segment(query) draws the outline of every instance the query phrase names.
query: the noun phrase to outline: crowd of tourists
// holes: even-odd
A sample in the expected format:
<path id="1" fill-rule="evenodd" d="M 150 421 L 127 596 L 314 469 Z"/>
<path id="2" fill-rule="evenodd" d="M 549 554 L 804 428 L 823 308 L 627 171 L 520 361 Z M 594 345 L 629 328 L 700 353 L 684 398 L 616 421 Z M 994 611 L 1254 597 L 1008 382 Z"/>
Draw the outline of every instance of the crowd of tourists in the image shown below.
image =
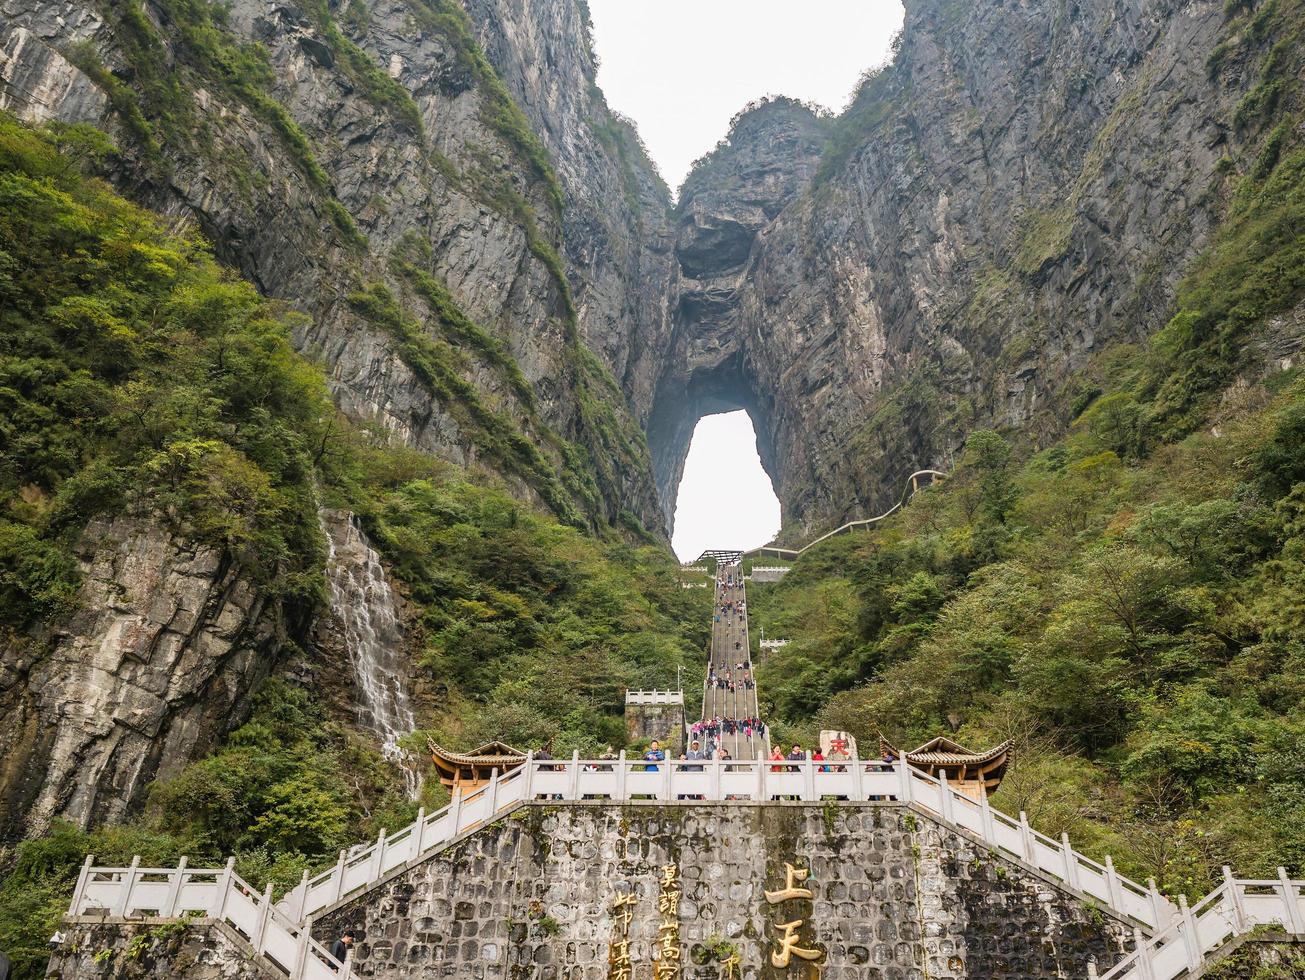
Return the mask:
<path id="1" fill-rule="evenodd" d="M 718 745 L 722 736 L 742 735 L 748 738 L 756 737 L 761 738 L 765 736 L 766 727 L 759 717 L 750 717 L 741 719 L 716 717 L 693 723 L 690 727 L 690 734 L 695 739 L 702 739 L 703 743 L 711 747 Z"/>
<path id="2" fill-rule="evenodd" d="M 755 689 L 755 682 L 751 674 L 751 662 L 746 660 L 731 667 L 726 667 L 723 672 L 718 673 L 714 664 L 710 666 L 707 679 L 707 686 L 714 689 L 725 690 L 732 692 Z"/>

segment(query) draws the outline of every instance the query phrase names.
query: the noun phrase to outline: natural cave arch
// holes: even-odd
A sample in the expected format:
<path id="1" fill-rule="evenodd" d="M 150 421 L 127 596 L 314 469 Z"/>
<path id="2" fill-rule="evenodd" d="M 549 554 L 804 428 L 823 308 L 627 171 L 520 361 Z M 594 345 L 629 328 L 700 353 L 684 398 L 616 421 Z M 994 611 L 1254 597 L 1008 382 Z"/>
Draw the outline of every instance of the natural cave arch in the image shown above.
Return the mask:
<path id="1" fill-rule="evenodd" d="M 773 440 L 766 413 L 736 356 L 707 369 L 691 371 L 686 375 L 664 376 L 658 387 L 648 425 L 647 436 L 659 498 L 668 529 L 674 530 L 676 499 L 694 431 L 699 421 L 706 416 L 743 410 L 748 414 L 756 434 L 757 450 L 764 470 L 777 497 L 782 500 Z"/>

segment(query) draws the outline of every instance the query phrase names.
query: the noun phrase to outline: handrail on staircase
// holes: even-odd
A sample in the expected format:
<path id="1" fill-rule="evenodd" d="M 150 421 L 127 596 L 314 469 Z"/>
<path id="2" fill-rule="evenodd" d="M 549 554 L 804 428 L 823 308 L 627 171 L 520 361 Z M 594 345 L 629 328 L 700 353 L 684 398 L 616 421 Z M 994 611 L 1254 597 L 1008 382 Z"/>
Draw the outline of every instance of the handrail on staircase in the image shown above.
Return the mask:
<path id="1" fill-rule="evenodd" d="M 1305 880 L 1292 880 L 1280 866 L 1277 879 L 1236 879 L 1227 865 L 1223 870 L 1223 883 L 1194 906 L 1189 907 L 1185 896 L 1180 896 L 1178 914 L 1168 926 L 1148 938 L 1136 935 L 1134 951 L 1103 974 L 1098 974 L 1093 964 L 1089 964 L 1089 980 L 1171 980 L 1199 969 L 1207 957 L 1232 940 L 1262 926 L 1277 926 L 1289 933 L 1305 937 Z"/>
<path id="2" fill-rule="evenodd" d="M 525 763 L 505 775 L 496 774 L 480 792 L 456 796 L 451 804 L 432 814 L 421 812 L 413 824 L 353 852 L 343 851 L 334 866 L 315 876 L 307 876 L 264 917 L 283 956 L 287 942 L 308 928 L 309 917 L 356 897 L 381 880 L 496 819 L 509 807 L 540 801 L 589 801 L 676 800 L 768 803 L 776 799 L 861 802 L 892 801 L 909 806 L 1020 861 L 1090 897 L 1149 932 L 1166 928 L 1178 913 L 1153 887 L 1139 885 L 1118 874 L 1109 859 L 1102 865 L 1074 851 L 1066 838 L 1056 841 L 1031 829 L 1023 813 L 1017 820 L 994 809 L 983 799 L 976 801 L 946 782 L 914 769 L 901 760 L 888 765 L 878 760 L 823 761 L 719 760 L 664 760 L 655 773 L 643 759 L 627 759 L 624 752 L 615 760 L 536 760 L 529 754 Z M 222 869 L 158 869 L 94 867 L 88 857 L 69 911 L 74 917 L 97 909 L 152 910 L 168 915 L 218 907 L 217 895 L 245 894 L 229 901 L 248 918 L 242 902 L 260 907 L 252 889 L 235 876 L 232 862 Z"/>

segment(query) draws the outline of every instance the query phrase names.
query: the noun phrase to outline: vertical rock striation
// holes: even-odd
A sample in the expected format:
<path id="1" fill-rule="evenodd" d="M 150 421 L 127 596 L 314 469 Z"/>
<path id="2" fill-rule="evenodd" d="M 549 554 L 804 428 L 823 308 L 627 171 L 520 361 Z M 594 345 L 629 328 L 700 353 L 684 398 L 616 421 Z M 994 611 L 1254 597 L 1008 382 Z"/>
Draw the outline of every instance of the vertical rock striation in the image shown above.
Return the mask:
<path id="1" fill-rule="evenodd" d="M 288 627 L 282 610 L 242 579 L 220 549 L 196 546 L 171 536 L 159 523 L 136 518 L 91 521 L 80 546 L 83 581 L 76 614 L 34 635 L 4 639 L 0 654 L 0 824 L 0 838 L 42 832 L 56 816 L 84 825 L 120 820 L 141 802 L 146 785 L 154 779 L 174 775 L 187 761 L 210 750 L 214 743 L 248 714 L 250 693 L 268 673 Z"/>

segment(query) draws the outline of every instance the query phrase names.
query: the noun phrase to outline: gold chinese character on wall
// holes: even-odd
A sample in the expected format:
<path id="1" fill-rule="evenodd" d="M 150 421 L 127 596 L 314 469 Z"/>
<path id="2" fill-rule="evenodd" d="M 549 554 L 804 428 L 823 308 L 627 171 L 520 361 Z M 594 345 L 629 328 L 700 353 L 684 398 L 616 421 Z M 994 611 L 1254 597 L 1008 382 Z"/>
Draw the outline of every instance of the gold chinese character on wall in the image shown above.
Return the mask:
<path id="1" fill-rule="evenodd" d="M 806 916 L 798 917 L 786 922 L 771 924 L 779 935 L 770 955 L 771 965 L 778 969 L 787 970 L 791 965 L 803 967 L 807 975 L 819 979 L 820 967 L 817 963 L 824 955 L 823 950 L 804 944 L 799 932 L 809 917 L 809 911 Z M 783 887 L 764 891 L 764 897 L 770 906 L 799 901 L 809 904 L 814 901 L 814 893 L 808 883 L 810 870 L 785 862 L 785 878 Z M 793 911 L 801 912 L 800 908 Z"/>
<path id="2" fill-rule="evenodd" d="M 812 899 L 814 894 L 807 888 L 798 887 L 798 883 L 806 881 L 809 875 L 809 869 L 803 868 L 796 868 L 790 863 L 785 862 L 786 876 L 785 887 L 779 890 L 763 892 L 768 903 L 775 904 L 788 900 L 797 898 Z"/>
<path id="3" fill-rule="evenodd" d="M 679 980 L 681 974 L 680 963 L 681 953 L 679 939 L 679 905 L 681 896 L 678 865 L 669 864 L 662 867 L 658 900 L 658 908 L 661 918 L 659 928 L 658 955 L 654 970 L 655 980 Z"/>
<path id="4" fill-rule="evenodd" d="M 771 964 L 779 968 L 785 968 L 789 965 L 791 956 L 795 956 L 808 961 L 816 961 L 823 955 L 820 950 L 804 948 L 799 945 L 800 940 L 797 933 L 805 921 L 800 919 L 785 923 L 774 925 L 775 929 L 783 934 L 778 942 L 780 947 L 771 953 Z"/>
<path id="5" fill-rule="evenodd" d="M 637 900 L 633 892 L 618 896 L 613 902 L 612 909 L 615 930 L 609 950 L 609 967 L 608 980 L 632 980 L 632 966 L 629 948 L 629 932 Z"/>

